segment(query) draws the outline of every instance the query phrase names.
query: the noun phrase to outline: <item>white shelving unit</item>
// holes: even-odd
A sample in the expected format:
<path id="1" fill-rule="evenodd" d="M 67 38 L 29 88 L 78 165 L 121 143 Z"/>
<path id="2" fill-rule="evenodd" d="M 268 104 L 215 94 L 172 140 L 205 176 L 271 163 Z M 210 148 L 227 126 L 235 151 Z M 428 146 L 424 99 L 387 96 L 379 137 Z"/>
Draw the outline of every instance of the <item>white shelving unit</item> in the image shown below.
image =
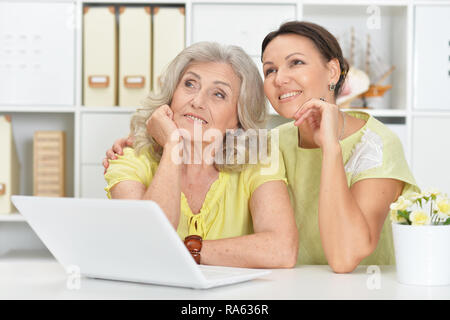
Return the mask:
<path id="1" fill-rule="evenodd" d="M 407 157 L 420 186 L 435 186 L 450 193 L 450 176 L 445 165 L 450 154 L 450 29 L 450 1 L 416 1 L 412 0 L 392 1 L 307 0 L 303 1 L 234 0 L 230 1 L 204 0 L 119 1 L 115 0 L 52 0 L 26 1 L 0 0 L 0 75 L 11 69 L 9 43 L 13 36 L 34 41 L 30 52 L 22 52 L 35 58 L 30 67 L 51 66 L 52 62 L 41 58 L 49 52 L 66 52 L 64 74 L 55 73 L 52 77 L 41 81 L 53 81 L 50 88 L 38 89 L 46 84 L 37 81 L 25 87 L 20 85 L 21 73 L 16 74 L 16 97 L 33 97 L 44 91 L 55 92 L 55 99 L 47 95 L 43 102 L 30 99 L 15 103 L 5 101 L 6 97 L 15 97 L 11 91 L 5 92 L 5 84 L 12 90 L 11 83 L 0 82 L 0 115 L 11 114 L 13 121 L 13 132 L 22 168 L 20 194 L 32 195 L 32 139 L 34 130 L 65 130 L 67 137 L 67 187 L 66 194 L 70 197 L 104 197 L 102 160 L 105 152 L 115 139 L 128 134 L 129 118 L 137 107 L 83 107 L 82 102 L 82 62 L 83 6 L 87 4 L 122 4 L 185 5 L 186 23 L 186 46 L 198 41 L 208 40 L 240 45 L 246 50 L 261 69 L 260 46 L 264 36 L 285 21 L 294 19 L 311 21 L 323 25 L 338 37 L 352 26 L 359 32 L 370 33 L 374 45 L 386 63 L 396 65 L 396 70 L 386 81 L 394 86 L 384 98 L 376 103 L 376 108 L 366 111 L 374 116 L 390 123 L 404 142 Z M 44 247 L 18 213 L 10 216 L 0 215 L 0 256 L 11 248 L 38 249 Z M 36 29 L 21 21 L 13 21 L 9 8 L 13 5 L 24 4 L 25 15 L 37 16 L 40 22 Z M 49 49 L 39 45 L 58 36 L 53 25 L 59 23 L 63 34 L 72 37 L 69 54 L 56 43 Z M 270 127 L 285 121 L 277 115 L 271 115 Z M 64 19 L 56 18 L 48 9 L 59 7 Z M 423 97 L 434 97 L 436 91 L 440 104 L 430 98 L 429 105 Z M 439 83 L 429 79 L 430 74 L 440 74 Z M 61 88 L 72 94 L 57 95 Z M 46 9 L 36 15 L 39 5 Z M 14 7 L 14 16 L 19 14 L 18 7 Z"/>

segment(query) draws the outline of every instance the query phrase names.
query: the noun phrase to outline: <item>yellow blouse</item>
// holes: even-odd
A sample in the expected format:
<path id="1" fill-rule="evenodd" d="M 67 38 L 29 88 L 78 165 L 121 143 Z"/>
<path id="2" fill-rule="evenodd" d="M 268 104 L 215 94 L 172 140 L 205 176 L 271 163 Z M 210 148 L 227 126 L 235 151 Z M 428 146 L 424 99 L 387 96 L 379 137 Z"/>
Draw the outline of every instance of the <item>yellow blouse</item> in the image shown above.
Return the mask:
<path id="1" fill-rule="evenodd" d="M 268 173 L 261 171 L 264 166 L 256 165 L 250 165 L 244 171 L 231 173 L 221 171 L 217 180 L 213 182 L 206 196 L 200 212 L 196 214 L 192 213 L 185 195 L 181 192 L 181 212 L 177 232 L 182 239 L 191 234 L 199 235 L 206 240 L 210 240 L 240 236 L 253 233 L 253 225 L 249 205 L 252 193 L 262 184 L 269 181 L 280 180 L 286 181 L 284 163 L 281 154 L 279 154 L 280 159 L 277 171 Z M 140 182 L 148 188 L 158 167 L 158 162 L 152 158 L 148 151 L 144 151 L 141 155 L 137 156 L 132 148 L 124 148 L 124 156 L 118 156 L 118 160 L 111 160 L 105 177 L 107 184 L 106 190 L 108 198 L 111 198 L 111 188 L 121 181 L 131 180 Z"/>
<path id="2" fill-rule="evenodd" d="M 288 187 L 294 209 L 299 235 L 299 251 L 297 264 L 328 264 L 321 243 L 318 222 L 318 214 L 319 192 L 322 162 L 322 149 L 306 149 L 298 147 L 298 128 L 290 122 L 278 127 L 280 147 L 285 163 L 287 178 L 289 183 Z M 348 186 L 350 187 L 358 181 L 370 178 L 389 178 L 404 181 L 403 194 L 419 190 L 404 156 L 402 144 L 396 135 L 378 120 L 363 112 L 348 112 L 352 116 L 362 119 L 367 122 L 359 131 L 340 141 Z M 386 218 L 376 250 L 368 257 L 361 262 L 362 265 L 381 264 L 395 264 L 390 218 Z"/>

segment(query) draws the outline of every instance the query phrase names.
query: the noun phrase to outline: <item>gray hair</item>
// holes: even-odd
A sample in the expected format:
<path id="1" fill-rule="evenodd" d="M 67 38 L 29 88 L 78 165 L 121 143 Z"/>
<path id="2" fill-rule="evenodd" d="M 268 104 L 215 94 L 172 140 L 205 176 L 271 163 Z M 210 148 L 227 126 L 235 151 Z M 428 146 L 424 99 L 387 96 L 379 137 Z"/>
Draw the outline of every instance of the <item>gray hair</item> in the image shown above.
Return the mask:
<path id="1" fill-rule="evenodd" d="M 199 42 L 188 47 L 181 51 L 167 67 L 160 78 L 160 91 L 150 93 L 142 102 L 143 106 L 134 113 L 131 119 L 131 132 L 135 137 L 134 147 L 136 154 L 140 154 L 143 150 L 148 150 L 153 158 L 159 161 L 162 154 L 162 149 L 147 132 L 146 122 L 157 108 L 165 104 L 170 105 L 176 88 L 185 71 L 189 65 L 195 62 L 221 62 L 229 64 L 241 81 L 237 110 L 239 123 L 238 127 L 244 130 L 238 130 L 242 135 L 246 130 L 264 128 L 266 123 L 268 111 L 261 77 L 254 61 L 240 47 L 231 45 L 223 45 L 213 42 Z M 244 165 L 226 162 L 223 164 L 215 163 L 216 169 L 228 171 L 239 171 L 243 169 Z M 227 145 L 224 136 L 223 155 L 231 153 L 226 151 Z M 235 147 L 234 155 L 238 152 Z"/>

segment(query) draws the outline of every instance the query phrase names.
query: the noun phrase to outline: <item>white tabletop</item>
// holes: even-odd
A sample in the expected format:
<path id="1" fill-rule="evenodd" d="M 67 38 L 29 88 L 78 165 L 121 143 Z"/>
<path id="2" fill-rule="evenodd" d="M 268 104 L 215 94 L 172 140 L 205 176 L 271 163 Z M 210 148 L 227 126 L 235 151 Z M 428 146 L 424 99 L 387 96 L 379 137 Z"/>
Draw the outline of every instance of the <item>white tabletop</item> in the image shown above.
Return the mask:
<path id="1" fill-rule="evenodd" d="M 115 281 L 93 279 L 81 277 L 79 288 L 70 289 L 69 279 L 65 269 L 51 257 L 33 256 L 22 257 L 13 255 L 6 258 L 0 258 L 0 299 L 143 299 L 194 300 L 209 299 L 214 300 L 243 299 L 247 300 L 310 299 L 450 299 L 450 286 L 433 287 L 413 286 L 404 285 L 397 282 L 395 272 L 395 266 L 379 266 L 379 273 L 375 273 L 366 266 L 359 266 L 352 274 L 334 274 L 328 266 L 299 266 L 293 269 L 281 270 L 274 270 L 268 275 L 258 279 L 238 284 L 204 290 L 171 287 Z"/>

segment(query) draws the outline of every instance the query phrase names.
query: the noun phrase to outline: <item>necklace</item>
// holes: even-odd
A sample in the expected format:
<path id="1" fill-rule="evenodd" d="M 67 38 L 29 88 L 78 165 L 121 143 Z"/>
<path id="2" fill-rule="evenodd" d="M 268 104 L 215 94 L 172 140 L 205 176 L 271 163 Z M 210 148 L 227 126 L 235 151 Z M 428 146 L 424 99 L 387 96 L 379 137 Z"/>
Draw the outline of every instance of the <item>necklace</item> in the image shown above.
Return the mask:
<path id="1" fill-rule="evenodd" d="M 345 128 L 346 121 L 345 112 L 338 111 L 342 114 L 343 124 L 340 135 L 338 139 L 338 140 L 342 140 L 343 136 L 344 136 Z M 298 131 L 299 141 L 298 145 L 299 145 L 300 148 L 301 146 L 301 138 L 300 131 Z"/>

